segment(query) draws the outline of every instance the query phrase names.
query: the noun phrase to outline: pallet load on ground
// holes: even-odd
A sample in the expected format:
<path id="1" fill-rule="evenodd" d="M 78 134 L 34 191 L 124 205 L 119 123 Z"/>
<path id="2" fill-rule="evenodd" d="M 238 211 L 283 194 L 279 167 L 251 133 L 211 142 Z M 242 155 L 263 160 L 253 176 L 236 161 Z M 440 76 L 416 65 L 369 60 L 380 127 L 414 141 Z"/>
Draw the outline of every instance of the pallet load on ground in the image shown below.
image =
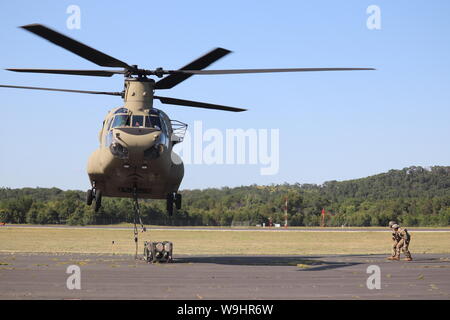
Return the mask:
<path id="1" fill-rule="evenodd" d="M 148 262 L 172 262 L 173 243 L 168 241 L 158 242 L 150 242 L 144 241 L 144 259 Z"/>

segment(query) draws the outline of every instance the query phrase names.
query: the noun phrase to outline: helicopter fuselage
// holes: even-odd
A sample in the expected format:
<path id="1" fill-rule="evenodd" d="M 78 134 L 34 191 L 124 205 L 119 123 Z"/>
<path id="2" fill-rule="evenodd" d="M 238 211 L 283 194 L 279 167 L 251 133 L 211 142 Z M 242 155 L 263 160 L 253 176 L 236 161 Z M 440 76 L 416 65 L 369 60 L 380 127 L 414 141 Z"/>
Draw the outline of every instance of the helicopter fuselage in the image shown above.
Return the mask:
<path id="1" fill-rule="evenodd" d="M 184 174 L 184 167 L 181 158 L 172 151 L 173 145 L 178 142 L 177 137 L 173 132 L 171 121 L 167 115 L 160 110 L 153 108 L 153 80 L 144 78 L 130 78 L 125 81 L 124 99 L 125 103 L 122 107 L 115 108 L 108 113 L 99 134 L 100 146 L 89 158 L 87 170 L 92 186 L 97 190 L 101 190 L 103 196 L 116 197 L 133 197 L 136 193 L 141 198 L 165 199 L 168 194 L 177 192 Z"/>

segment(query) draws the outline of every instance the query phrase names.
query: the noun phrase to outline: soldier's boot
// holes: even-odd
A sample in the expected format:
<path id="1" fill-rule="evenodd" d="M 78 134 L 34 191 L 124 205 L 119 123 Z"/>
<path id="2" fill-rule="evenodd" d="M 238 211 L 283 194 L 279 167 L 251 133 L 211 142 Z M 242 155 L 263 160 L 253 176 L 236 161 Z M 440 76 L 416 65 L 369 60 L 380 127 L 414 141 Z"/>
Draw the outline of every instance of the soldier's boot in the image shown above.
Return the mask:
<path id="1" fill-rule="evenodd" d="M 405 255 L 407 257 L 403 260 L 408 261 L 412 261 L 412 257 L 410 253 L 409 252 L 408 250 Z"/>
<path id="2" fill-rule="evenodd" d="M 397 256 L 392 257 L 392 261 L 393 260 L 399 261 L 400 260 L 400 256 L 396 255 Z"/>
<path id="3" fill-rule="evenodd" d="M 391 256 L 386 259 L 388 260 L 394 260 L 395 256 Z"/>

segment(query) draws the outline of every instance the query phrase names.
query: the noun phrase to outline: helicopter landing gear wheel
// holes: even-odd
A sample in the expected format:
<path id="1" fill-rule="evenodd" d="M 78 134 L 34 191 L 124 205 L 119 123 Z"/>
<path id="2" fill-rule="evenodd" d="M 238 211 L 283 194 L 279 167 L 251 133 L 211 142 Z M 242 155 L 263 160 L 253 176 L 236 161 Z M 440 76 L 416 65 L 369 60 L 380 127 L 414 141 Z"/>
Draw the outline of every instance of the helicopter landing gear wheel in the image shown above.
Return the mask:
<path id="1" fill-rule="evenodd" d="M 175 203 L 176 209 L 179 210 L 181 209 L 182 199 L 182 195 L 177 193 L 176 195 L 175 193 L 175 201 L 174 199 Z"/>
<path id="2" fill-rule="evenodd" d="M 94 196 L 93 195 L 93 190 L 91 189 L 90 188 L 87 192 L 86 199 L 86 203 L 89 207 L 92 203 L 93 199 Z"/>
<path id="3" fill-rule="evenodd" d="M 174 195 L 175 194 L 171 193 L 167 195 L 167 206 L 166 204 L 168 215 L 171 216 L 173 215 L 174 207 Z"/>
<path id="4" fill-rule="evenodd" d="M 101 206 L 102 194 L 101 190 L 95 190 L 95 209 L 94 207 L 95 212 L 99 212 L 97 211 L 99 210 Z"/>

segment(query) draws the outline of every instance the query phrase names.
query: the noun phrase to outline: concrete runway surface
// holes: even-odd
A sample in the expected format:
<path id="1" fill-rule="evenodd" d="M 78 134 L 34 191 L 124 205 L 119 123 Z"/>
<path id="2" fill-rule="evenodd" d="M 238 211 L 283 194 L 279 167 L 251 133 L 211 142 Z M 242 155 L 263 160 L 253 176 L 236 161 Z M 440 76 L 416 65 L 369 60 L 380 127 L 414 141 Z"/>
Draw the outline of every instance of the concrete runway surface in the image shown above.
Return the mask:
<path id="1" fill-rule="evenodd" d="M 305 256 L 176 256 L 173 263 L 150 264 L 126 255 L 0 253 L 0 299 L 181 299 L 185 300 L 212 299 L 422 299 L 450 299 L 450 254 L 439 254 L 413 255 L 415 261 L 387 261 L 386 256 L 376 255 L 327 255 Z M 81 289 L 68 290 L 66 282 L 70 274 L 65 273 L 70 265 L 78 265 L 81 271 Z M 366 281 L 372 274 L 367 273 L 367 268 L 372 265 L 379 266 L 381 273 L 381 289 L 367 289 Z"/>

